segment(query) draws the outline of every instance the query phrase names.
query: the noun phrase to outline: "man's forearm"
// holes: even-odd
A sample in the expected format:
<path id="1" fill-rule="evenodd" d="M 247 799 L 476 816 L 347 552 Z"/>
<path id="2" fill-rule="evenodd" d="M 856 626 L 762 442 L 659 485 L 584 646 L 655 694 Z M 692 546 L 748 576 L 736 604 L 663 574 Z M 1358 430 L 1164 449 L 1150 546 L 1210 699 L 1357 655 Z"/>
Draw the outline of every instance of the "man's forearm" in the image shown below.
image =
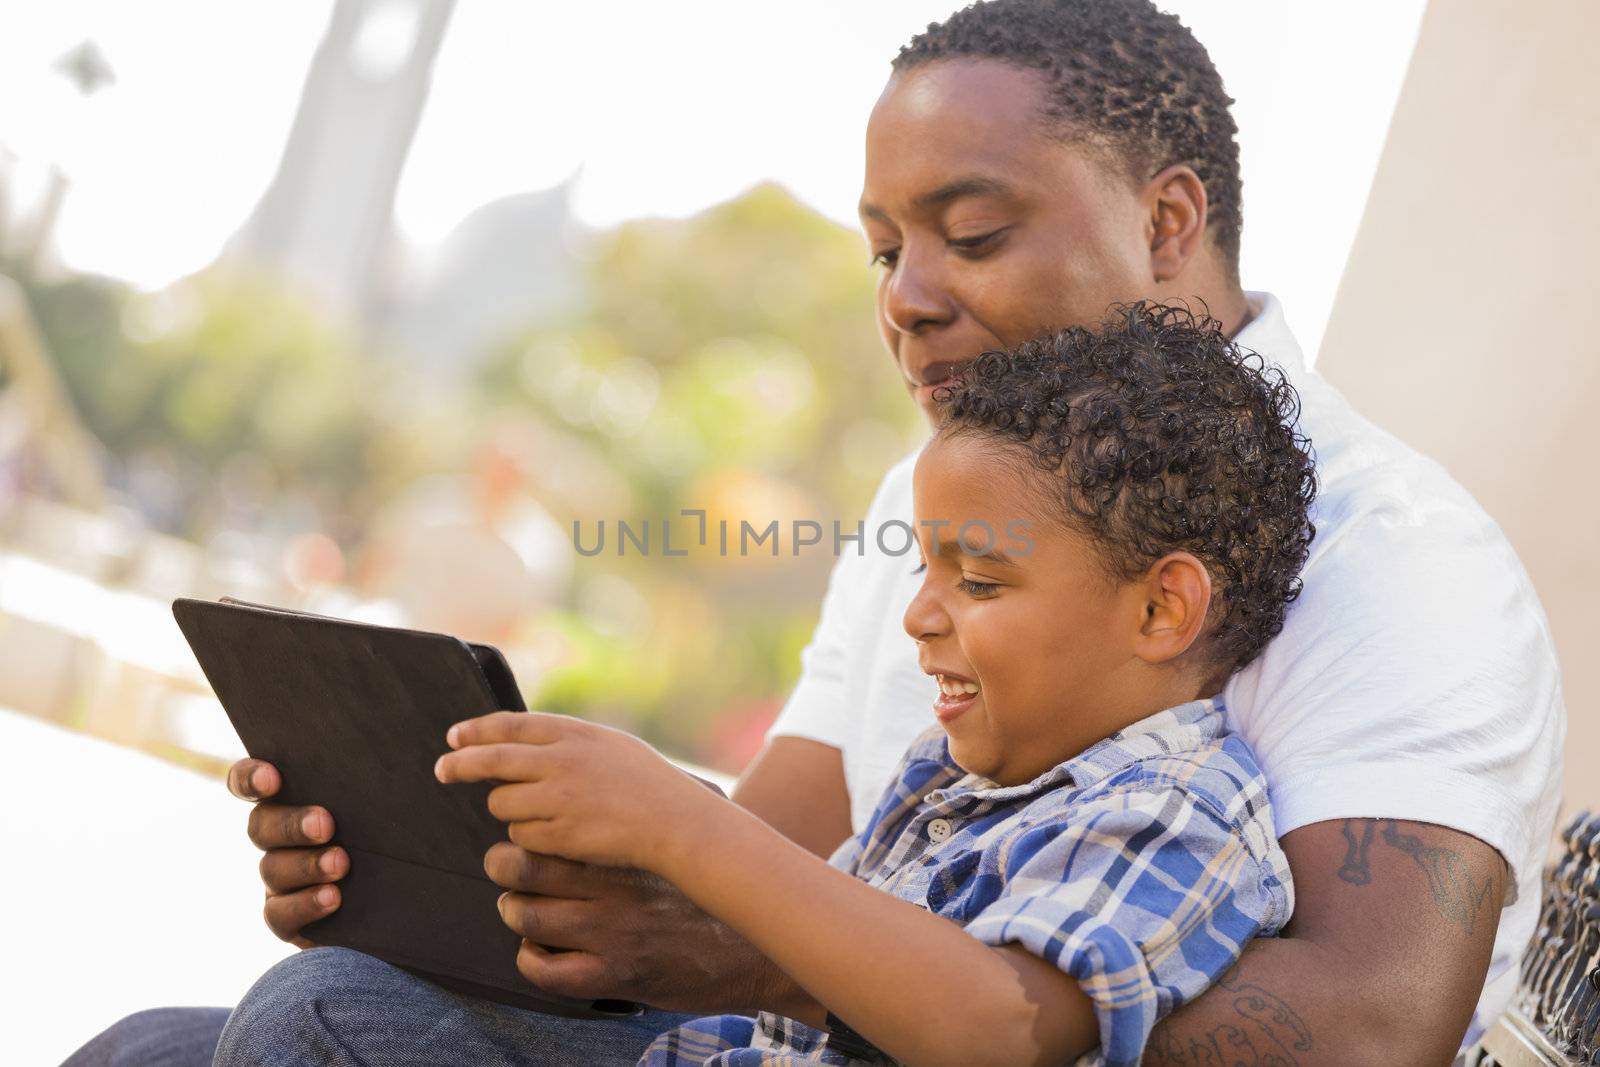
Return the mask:
<path id="1" fill-rule="evenodd" d="M 1376 1062 L 1358 1054 L 1354 1043 L 1362 1041 L 1360 1016 L 1353 1003 L 1319 994 L 1306 977 L 1329 973 L 1329 962 L 1316 946 L 1290 938 L 1252 941 L 1238 963 L 1211 989 L 1156 1026 L 1143 1061 L 1153 1067 L 1209 1067 L 1222 1063 L 1234 1067 L 1311 1067 L 1318 1064 L 1351 1064 Z"/>
<path id="2" fill-rule="evenodd" d="M 844 775 L 842 754 L 838 748 L 804 738 L 783 736 L 772 738 L 739 780 L 730 799 L 806 849 L 825 858 L 852 833 L 849 796 Z"/>

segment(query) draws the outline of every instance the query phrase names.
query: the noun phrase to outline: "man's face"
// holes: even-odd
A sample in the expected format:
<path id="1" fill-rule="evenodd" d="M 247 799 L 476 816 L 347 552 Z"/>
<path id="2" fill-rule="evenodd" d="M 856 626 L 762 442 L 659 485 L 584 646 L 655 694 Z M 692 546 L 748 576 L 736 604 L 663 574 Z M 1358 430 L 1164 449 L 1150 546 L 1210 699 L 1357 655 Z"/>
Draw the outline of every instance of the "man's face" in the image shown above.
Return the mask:
<path id="1" fill-rule="evenodd" d="M 957 367 L 988 349 L 1013 346 L 1053 329 L 1100 322 L 1111 304 L 1155 296 L 1147 217 L 1134 184 L 1091 150 L 1061 142 L 1041 115 L 1046 85 L 1039 73 L 991 60 L 937 61 L 893 76 L 869 118 L 861 217 L 875 261 L 882 265 L 876 308 L 881 335 L 915 400 L 932 419 L 934 387 Z"/>

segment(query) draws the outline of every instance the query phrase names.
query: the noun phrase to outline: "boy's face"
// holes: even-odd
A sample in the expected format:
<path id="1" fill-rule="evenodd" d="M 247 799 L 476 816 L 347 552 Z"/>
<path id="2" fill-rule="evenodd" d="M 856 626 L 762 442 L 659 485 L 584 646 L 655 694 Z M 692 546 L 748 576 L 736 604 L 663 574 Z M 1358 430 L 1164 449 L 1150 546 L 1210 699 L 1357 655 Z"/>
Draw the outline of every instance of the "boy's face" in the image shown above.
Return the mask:
<path id="1" fill-rule="evenodd" d="M 1028 781 L 1144 714 L 1134 704 L 1142 662 L 1132 652 L 1144 608 L 1143 593 L 1136 583 L 1117 584 L 1107 576 L 1088 540 L 1047 519 L 1051 506 L 1037 485 L 1014 467 L 1008 446 L 985 436 L 936 436 L 924 449 L 913 473 L 918 542 L 927 567 L 922 586 L 903 617 L 906 631 L 919 642 L 919 664 L 941 683 L 934 710 L 949 736 L 951 755 L 960 766 L 1006 786 Z M 1000 556 L 982 553 L 991 532 Z M 968 523 L 965 552 L 957 534 Z"/>
<path id="2" fill-rule="evenodd" d="M 876 305 L 881 336 L 908 389 L 930 418 L 935 414 L 932 389 L 956 367 L 988 349 L 1007 348 L 1054 329 L 1098 322 L 1112 303 L 1159 296 L 1152 268 L 1147 215 L 1134 182 L 1083 147 L 1063 143 L 1040 118 L 1046 85 L 1040 74 L 994 60 L 948 60 L 893 75 L 869 118 L 861 217 L 873 257 L 882 264 Z"/>

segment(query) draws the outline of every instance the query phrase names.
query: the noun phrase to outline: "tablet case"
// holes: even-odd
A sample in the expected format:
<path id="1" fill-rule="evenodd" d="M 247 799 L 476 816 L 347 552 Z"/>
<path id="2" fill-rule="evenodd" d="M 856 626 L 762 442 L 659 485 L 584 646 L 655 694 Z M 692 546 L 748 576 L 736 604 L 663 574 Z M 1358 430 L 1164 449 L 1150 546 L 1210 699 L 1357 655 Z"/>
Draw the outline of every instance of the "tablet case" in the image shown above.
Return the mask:
<path id="1" fill-rule="evenodd" d="M 282 788 L 272 801 L 289 805 L 319 804 L 333 813 L 338 843 L 351 857 L 339 910 L 304 930 L 312 942 L 361 950 L 456 991 L 546 1012 L 579 1017 L 614 1017 L 642 1010 L 626 1001 L 579 1001 L 540 992 L 515 969 L 519 938 L 500 921 L 496 900 L 503 890 L 483 873 L 483 856 L 489 846 L 506 838 L 506 827 L 487 812 L 488 783 L 442 785 L 432 775 L 436 759 L 448 750 L 444 732 L 456 721 L 497 710 L 527 710 L 499 650 L 442 634 L 374 625 L 239 602 L 178 599 L 173 614 L 249 754 L 272 763 L 282 774 Z"/>

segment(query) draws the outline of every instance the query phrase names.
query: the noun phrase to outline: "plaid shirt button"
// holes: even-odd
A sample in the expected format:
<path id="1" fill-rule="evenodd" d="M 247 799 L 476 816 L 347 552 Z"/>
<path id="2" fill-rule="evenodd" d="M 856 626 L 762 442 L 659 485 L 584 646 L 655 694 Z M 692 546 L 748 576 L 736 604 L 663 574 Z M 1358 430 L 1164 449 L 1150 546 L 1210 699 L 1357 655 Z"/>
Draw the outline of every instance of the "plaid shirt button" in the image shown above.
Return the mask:
<path id="1" fill-rule="evenodd" d="M 951 822 L 944 819 L 935 819 L 928 823 L 927 828 L 928 838 L 935 843 L 942 843 L 950 837 L 952 830 Z"/>

